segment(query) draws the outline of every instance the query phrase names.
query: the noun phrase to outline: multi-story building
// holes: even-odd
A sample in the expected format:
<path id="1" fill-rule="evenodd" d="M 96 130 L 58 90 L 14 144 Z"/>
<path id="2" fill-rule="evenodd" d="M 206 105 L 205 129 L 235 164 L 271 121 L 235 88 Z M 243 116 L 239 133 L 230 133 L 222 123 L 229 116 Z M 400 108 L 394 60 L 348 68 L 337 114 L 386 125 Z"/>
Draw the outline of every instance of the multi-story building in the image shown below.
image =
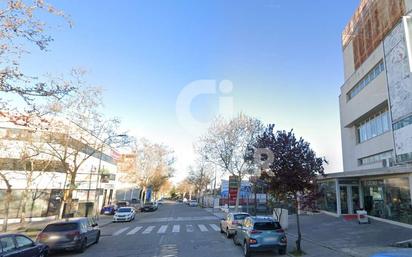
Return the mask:
<path id="1" fill-rule="evenodd" d="M 359 209 L 366 209 L 371 216 L 412 224 L 411 192 L 412 186 L 412 76 L 411 35 L 412 0 L 362 0 L 354 15 L 343 31 L 342 40 L 344 67 L 344 83 L 339 97 L 343 162 L 344 172 L 331 174 L 322 179 L 322 185 L 325 191 L 322 207 L 326 210 L 338 214 L 353 214 Z"/>
<path id="2" fill-rule="evenodd" d="M 72 213 L 76 216 L 93 215 L 106 203 L 111 201 L 115 192 L 117 167 L 112 148 L 102 143 L 98 149 L 93 149 L 89 146 L 79 146 L 79 141 L 71 135 L 66 136 L 67 147 L 62 147 L 63 141 L 59 141 L 59 133 L 54 133 L 50 136 L 50 132 L 12 124 L 8 122 L 0 122 L 0 179 L 0 223 L 3 222 L 5 197 L 8 183 L 11 187 L 11 200 L 9 208 L 9 222 L 19 222 L 23 211 L 28 219 L 38 220 L 46 218 L 53 219 L 62 215 L 64 208 L 62 203 L 64 196 L 68 191 L 70 176 L 66 173 L 61 160 L 57 157 L 58 151 L 54 156 L 47 154 L 49 148 L 61 149 L 61 155 L 65 151 L 73 153 L 67 158 L 67 165 L 72 165 L 72 156 L 78 151 L 77 157 L 85 160 L 78 170 L 74 184 Z M 53 145 L 47 140 L 51 139 L 53 140 Z"/>

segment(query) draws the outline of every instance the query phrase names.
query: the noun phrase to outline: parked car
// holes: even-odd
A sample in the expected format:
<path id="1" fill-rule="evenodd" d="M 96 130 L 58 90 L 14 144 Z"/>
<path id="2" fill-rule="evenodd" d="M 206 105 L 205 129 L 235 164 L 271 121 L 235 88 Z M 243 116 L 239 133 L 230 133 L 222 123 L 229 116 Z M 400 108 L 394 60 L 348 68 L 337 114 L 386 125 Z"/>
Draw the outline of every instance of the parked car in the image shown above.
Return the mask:
<path id="1" fill-rule="evenodd" d="M 129 202 L 127 201 L 118 201 L 116 204 L 118 208 L 125 207 L 129 206 Z"/>
<path id="2" fill-rule="evenodd" d="M 45 257 L 48 255 L 49 249 L 47 245 L 41 243 L 37 243 L 33 241 L 29 238 L 23 235 L 19 234 L 2 234 L 0 237 L 0 257 Z"/>
<path id="3" fill-rule="evenodd" d="M 135 209 L 132 207 L 123 207 L 118 209 L 113 217 L 113 222 L 126 221 L 130 222 L 131 221 L 135 219 Z"/>
<path id="4" fill-rule="evenodd" d="M 243 249 L 244 257 L 250 257 L 252 252 L 267 251 L 271 251 L 276 250 L 282 255 L 286 254 L 287 244 L 287 238 L 285 233 L 280 224 L 276 221 L 271 218 L 263 217 L 247 217 L 236 229 L 235 233 L 233 237 L 233 241 L 235 245 L 241 245 Z"/>
<path id="5" fill-rule="evenodd" d="M 198 206 L 198 202 L 195 200 L 190 200 L 189 202 L 188 200 L 188 205 L 191 207 L 197 207 Z"/>
<path id="6" fill-rule="evenodd" d="M 154 202 L 148 202 L 144 204 L 144 205 L 141 209 L 142 212 L 149 212 L 156 211 L 158 209 L 158 205 Z"/>
<path id="7" fill-rule="evenodd" d="M 101 214 L 110 215 L 114 215 L 118 207 L 115 205 L 106 205 L 108 206 L 104 206 L 101 211 Z"/>
<path id="8" fill-rule="evenodd" d="M 48 224 L 38 235 L 36 241 L 40 243 L 46 244 L 50 250 L 74 250 L 78 252 L 84 252 L 87 247 L 91 245 L 99 242 L 100 234 L 101 233 L 97 223 L 93 218 L 86 218 L 72 218 Z"/>
<path id="9" fill-rule="evenodd" d="M 239 224 L 241 224 L 244 220 L 246 218 L 250 216 L 248 213 L 240 212 L 237 212 L 233 213 L 228 213 L 225 219 L 220 220 L 220 229 L 221 233 L 225 233 L 227 238 L 230 238 L 235 232 Z"/>

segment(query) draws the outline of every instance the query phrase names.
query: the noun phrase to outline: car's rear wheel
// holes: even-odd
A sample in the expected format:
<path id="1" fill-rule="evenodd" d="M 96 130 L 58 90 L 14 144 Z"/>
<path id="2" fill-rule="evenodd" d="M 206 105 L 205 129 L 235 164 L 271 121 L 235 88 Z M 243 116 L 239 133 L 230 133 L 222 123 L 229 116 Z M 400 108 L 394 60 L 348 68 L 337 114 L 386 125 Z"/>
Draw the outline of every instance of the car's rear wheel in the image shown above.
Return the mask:
<path id="1" fill-rule="evenodd" d="M 245 257 L 250 257 L 251 255 L 249 246 L 246 241 L 243 243 L 243 252 Z"/>
<path id="2" fill-rule="evenodd" d="M 238 236 L 236 232 L 233 237 L 233 243 L 236 245 L 240 245 L 239 241 L 238 240 Z"/>

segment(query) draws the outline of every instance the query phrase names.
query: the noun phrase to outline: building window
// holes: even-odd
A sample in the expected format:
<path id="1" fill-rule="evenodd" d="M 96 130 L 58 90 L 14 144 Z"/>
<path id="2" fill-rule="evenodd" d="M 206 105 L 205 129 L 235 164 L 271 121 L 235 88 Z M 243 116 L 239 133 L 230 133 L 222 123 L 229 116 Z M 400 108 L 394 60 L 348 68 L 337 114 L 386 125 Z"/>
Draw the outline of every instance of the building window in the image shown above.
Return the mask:
<path id="1" fill-rule="evenodd" d="M 375 137 L 380 135 L 390 130 L 390 122 L 389 113 L 387 109 L 385 109 L 385 110 L 367 119 L 366 119 L 359 124 L 358 123 L 357 130 L 357 137 L 358 143 L 361 143 Z"/>
<path id="2" fill-rule="evenodd" d="M 331 212 L 335 213 L 337 212 L 336 197 L 336 185 L 335 181 L 323 181 L 319 183 L 319 187 L 321 196 L 319 199 L 319 204 L 320 209 Z"/>
<path id="3" fill-rule="evenodd" d="M 388 219 L 405 223 L 412 224 L 412 211 L 409 181 L 408 177 L 400 177 L 396 178 L 391 178 L 362 181 L 364 196 L 364 206 L 369 215 L 386 219 Z"/>
<path id="4" fill-rule="evenodd" d="M 374 68 L 370 71 L 347 93 L 347 99 L 348 101 L 352 99 L 354 97 L 364 88 L 380 74 L 384 69 L 384 64 L 382 59 Z"/>
<path id="5" fill-rule="evenodd" d="M 397 130 L 412 124 L 412 115 L 410 116 L 409 116 L 393 124 L 393 129 L 396 130 Z"/>
<path id="6" fill-rule="evenodd" d="M 397 162 L 399 163 L 408 162 L 412 162 L 412 153 L 404 153 L 406 154 L 401 154 L 397 155 Z"/>
<path id="7" fill-rule="evenodd" d="M 359 166 L 382 162 L 384 160 L 388 160 L 392 159 L 392 150 L 390 151 L 384 152 L 373 155 L 366 157 L 362 158 L 358 160 Z"/>

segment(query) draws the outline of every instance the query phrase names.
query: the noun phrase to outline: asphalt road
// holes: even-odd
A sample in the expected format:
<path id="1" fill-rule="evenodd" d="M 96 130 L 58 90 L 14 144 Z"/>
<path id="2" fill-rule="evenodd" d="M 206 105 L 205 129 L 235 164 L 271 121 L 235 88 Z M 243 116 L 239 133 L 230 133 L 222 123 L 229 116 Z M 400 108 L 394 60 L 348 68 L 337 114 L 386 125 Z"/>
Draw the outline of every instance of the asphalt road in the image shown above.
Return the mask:
<path id="1" fill-rule="evenodd" d="M 238 257 L 243 256 L 241 248 L 233 244 L 232 240 L 228 240 L 220 233 L 219 224 L 219 219 L 206 211 L 196 207 L 189 207 L 183 204 L 165 203 L 157 211 L 149 213 L 138 213 L 135 220 L 131 222 L 110 224 L 100 229 L 102 234 L 99 244 L 90 246 L 83 254 L 69 253 L 62 253 L 52 254 L 54 256 L 99 257 L 206 257 Z M 274 256 L 276 253 L 262 254 L 259 253 L 255 256 Z"/>

